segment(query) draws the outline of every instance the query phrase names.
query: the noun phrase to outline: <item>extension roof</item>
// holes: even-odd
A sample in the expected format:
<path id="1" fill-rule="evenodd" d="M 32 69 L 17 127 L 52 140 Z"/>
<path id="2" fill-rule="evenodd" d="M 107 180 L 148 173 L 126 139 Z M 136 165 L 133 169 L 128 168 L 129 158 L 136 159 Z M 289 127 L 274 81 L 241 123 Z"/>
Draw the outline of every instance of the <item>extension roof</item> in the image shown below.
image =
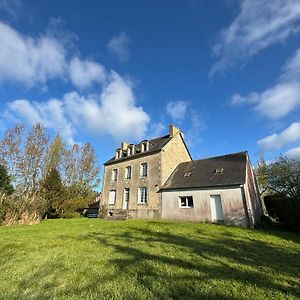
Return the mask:
<path id="1" fill-rule="evenodd" d="M 144 152 L 136 153 L 132 155 L 127 157 L 123 157 L 119 159 L 117 159 L 114 157 L 104 163 L 104 165 L 107 165 L 135 158 L 151 154 L 153 154 L 160 151 L 172 138 L 168 135 L 164 136 L 149 140 L 149 150 Z M 141 143 L 135 145 L 136 149 L 141 147 Z"/>
<path id="2" fill-rule="evenodd" d="M 196 188 L 228 186 L 244 184 L 246 179 L 246 168 L 247 152 L 241 152 L 237 153 L 231 154 L 216 157 L 181 163 L 177 167 L 165 183 L 161 189 L 162 190 Z"/>

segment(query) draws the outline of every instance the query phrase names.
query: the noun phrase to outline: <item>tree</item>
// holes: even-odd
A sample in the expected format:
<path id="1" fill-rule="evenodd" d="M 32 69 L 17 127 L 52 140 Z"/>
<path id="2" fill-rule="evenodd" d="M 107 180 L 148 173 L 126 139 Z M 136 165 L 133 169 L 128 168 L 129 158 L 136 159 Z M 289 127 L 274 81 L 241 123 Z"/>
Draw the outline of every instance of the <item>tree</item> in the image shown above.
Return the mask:
<path id="1" fill-rule="evenodd" d="M 260 191 L 261 192 L 265 191 L 268 186 L 268 167 L 263 157 L 261 157 L 257 168 L 256 171 L 256 176 L 258 183 Z"/>
<path id="2" fill-rule="evenodd" d="M 281 156 L 277 161 L 268 166 L 267 177 L 268 175 L 268 186 L 277 192 L 285 195 L 289 197 L 293 197 L 300 198 L 300 160 L 297 160 Z"/>
<path id="3" fill-rule="evenodd" d="M 81 195 L 88 195 L 92 193 L 94 188 L 98 186 L 100 181 L 99 176 L 100 171 L 95 154 L 94 148 L 88 143 L 87 144 L 80 146 L 78 144 L 74 144 L 71 149 L 66 149 L 63 162 L 64 170 L 65 182 L 67 186 L 72 192 L 74 196 Z"/>
<path id="4" fill-rule="evenodd" d="M 19 124 L 11 129 L 6 130 L 3 138 L 0 142 L 0 163 L 5 166 L 10 176 L 12 181 L 14 182 L 15 186 L 17 186 L 22 183 L 23 179 L 22 175 L 20 173 L 20 167 L 22 160 L 23 155 L 21 145 L 22 147 L 22 142 L 25 128 L 23 124 Z"/>
<path id="5" fill-rule="evenodd" d="M 61 177 L 59 172 L 55 167 L 48 172 L 41 185 L 41 192 L 42 196 L 46 199 L 48 210 L 47 208 L 46 216 L 49 217 L 58 217 L 59 215 L 62 211 L 62 206 L 65 199 L 64 187 L 62 183 Z"/>
<path id="6" fill-rule="evenodd" d="M 58 134 L 50 145 L 48 149 L 47 148 L 46 160 L 44 170 L 45 174 L 49 172 L 49 171 L 53 169 L 57 169 L 57 170 L 61 169 L 61 165 L 63 162 L 63 155 L 65 151 L 66 147 L 66 146 L 60 134 Z"/>
<path id="7" fill-rule="evenodd" d="M 28 135 L 26 140 L 24 152 L 24 156 L 20 165 L 20 173 L 22 174 L 24 183 L 23 184 L 23 190 L 30 193 L 38 191 L 39 181 L 41 180 L 44 166 L 45 162 L 45 158 L 46 148 L 50 137 L 46 133 L 46 129 L 42 123 L 38 123 L 34 126 L 33 126 Z"/>
<path id="8" fill-rule="evenodd" d="M 5 193 L 3 194 L 9 195 L 13 194 L 14 190 L 13 186 L 12 186 L 10 177 L 8 176 L 6 168 L 2 165 L 0 165 L 0 193 Z"/>

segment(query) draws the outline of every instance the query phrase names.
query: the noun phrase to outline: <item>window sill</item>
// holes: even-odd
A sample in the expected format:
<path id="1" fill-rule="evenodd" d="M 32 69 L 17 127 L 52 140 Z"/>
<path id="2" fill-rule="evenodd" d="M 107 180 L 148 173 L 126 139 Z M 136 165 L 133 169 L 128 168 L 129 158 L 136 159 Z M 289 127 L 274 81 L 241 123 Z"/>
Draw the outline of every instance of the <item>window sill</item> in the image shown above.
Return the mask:
<path id="1" fill-rule="evenodd" d="M 180 207 L 178 208 L 185 209 L 193 209 L 195 207 Z"/>

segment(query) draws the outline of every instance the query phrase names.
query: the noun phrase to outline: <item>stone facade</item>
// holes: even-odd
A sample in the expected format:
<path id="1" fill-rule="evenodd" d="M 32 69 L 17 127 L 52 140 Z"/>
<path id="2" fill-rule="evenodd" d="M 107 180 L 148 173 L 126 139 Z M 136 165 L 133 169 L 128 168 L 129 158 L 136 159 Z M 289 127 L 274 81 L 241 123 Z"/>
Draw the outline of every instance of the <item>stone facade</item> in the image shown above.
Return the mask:
<path id="1" fill-rule="evenodd" d="M 190 161 L 191 157 L 185 144 L 183 134 L 179 129 L 171 125 L 169 129 L 169 135 L 160 139 L 156 139 L 148 141 L 144 141 L 136 145 L 131 145 L 123 142 L 120 148 L 116 150 L 116 158 L 105 163 L 102 192 L 102 202 L 108 206 L 109 213 L 112 214 L 124 210 L 134 218 L 161 218 L 161 194 L 159 191 L 162 185 L 174 170 L 180 162 Z M 130 150 L 134 148 L 136 152 L 144 145 L 148 150 L 138 153 L 133 153 L 129 151 L 130 155 L 126 157 L 120 157 L 120 153 L 126 153 L 129 146 Z M 147 187 L 147 201 L 143 202 L 139 201 L 139 188 Z M 142 177 L 140 168 L 143 163 L 147 163 L 147 177 Z M 110 191 L 115 191 L 116 195 L 114 204 L 109 204 Z M 131 178 L 126 180 L 126 167 L 131 167 Z M 129 189 L 129 199 L 128 203 L 124 203 L 125 193 L 125 189 Z M 164 138 L 167 142 L 163 147 L 155 146 L 155 143 L 160 143 Z M 117 170 L 117 181 L 113 177 L 113 170 Z M 151 146 L 153 146 L 154 151 L 151 150 Z"/>

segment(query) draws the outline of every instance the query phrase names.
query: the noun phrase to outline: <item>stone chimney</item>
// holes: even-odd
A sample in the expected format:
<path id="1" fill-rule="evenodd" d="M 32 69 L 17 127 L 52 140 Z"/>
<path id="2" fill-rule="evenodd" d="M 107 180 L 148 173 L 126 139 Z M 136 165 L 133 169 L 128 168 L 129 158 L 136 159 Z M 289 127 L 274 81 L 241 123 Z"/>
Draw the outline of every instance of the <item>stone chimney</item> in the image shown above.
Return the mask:
<path id="1" fill-rule="evenodd" d="M 127 150 L 127 149 L 129 145 L 129 143 L 123 142 L 121 144 L 121 148 L 123 151 Z"/>
<path id="2" fill-rule="evenodd" d="M 171 138 L 178 133 L 182 133 L 180 129 L 173 125 L 170 125 L 169 128 L 169 135 Z"/>

